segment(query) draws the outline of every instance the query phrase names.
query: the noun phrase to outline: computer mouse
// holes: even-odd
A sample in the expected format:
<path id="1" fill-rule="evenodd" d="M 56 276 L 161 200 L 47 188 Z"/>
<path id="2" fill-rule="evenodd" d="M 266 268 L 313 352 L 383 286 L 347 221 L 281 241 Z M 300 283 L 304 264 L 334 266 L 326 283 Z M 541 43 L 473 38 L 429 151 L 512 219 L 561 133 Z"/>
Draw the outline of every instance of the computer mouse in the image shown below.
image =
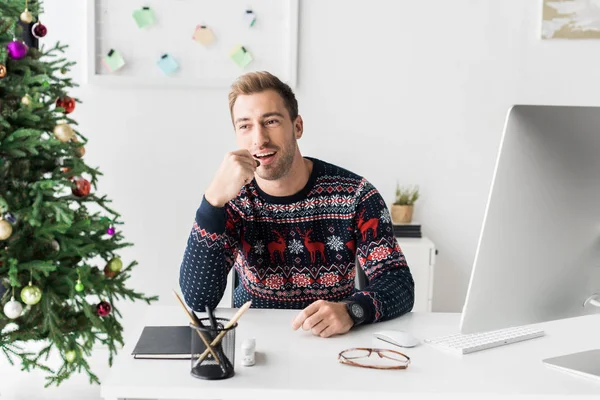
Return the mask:
<path id="1" fill-rule="evenodd" d="M 420 343 L 418 339 L 411 334 L 405 331 L 397 330 L 386 330 L 384 331 L 379 331 L 374 333 L 374 336 L 379 339 L 397 346 L 402 347 L 413 347 Z"/>

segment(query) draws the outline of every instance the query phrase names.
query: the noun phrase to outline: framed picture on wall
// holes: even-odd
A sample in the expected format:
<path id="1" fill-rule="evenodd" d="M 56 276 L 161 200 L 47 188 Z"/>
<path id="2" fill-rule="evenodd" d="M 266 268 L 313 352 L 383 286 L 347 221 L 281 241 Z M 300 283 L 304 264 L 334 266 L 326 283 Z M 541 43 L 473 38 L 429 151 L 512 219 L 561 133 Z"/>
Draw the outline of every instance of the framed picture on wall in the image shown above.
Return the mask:
<path id="1" fill-rule="evenodd" d="M 585 0 L 543 0 L 542 23 L 542 39 L 600 39 L 600 3 L 595 1 Z"/>

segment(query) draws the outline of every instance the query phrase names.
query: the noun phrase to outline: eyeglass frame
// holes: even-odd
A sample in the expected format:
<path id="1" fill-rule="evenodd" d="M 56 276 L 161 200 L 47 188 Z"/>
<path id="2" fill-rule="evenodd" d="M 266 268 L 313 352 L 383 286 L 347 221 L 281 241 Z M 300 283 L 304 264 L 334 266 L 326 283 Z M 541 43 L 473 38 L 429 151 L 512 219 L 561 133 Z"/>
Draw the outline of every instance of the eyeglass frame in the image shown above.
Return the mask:
<path id="1" fill-rule="evenodd" d="M 342 351 L 338 354 L 338 361 L 343 364 L 359 367 L 383 370 L 398 370 L 407 369 L 410 362 L 410 357 L 402 353 L 395 350 L 374 348 L 350 348 Z M 399 360 L 393 359 L 382 354 L 379 352 L 389 352 L 400 355 L 406 359 L 405 365 L 391 366 L 377 366 L 365 365 L 355 362 L 348 358 L 342 354 L 350 351 L 367 351 L 370 353 L 365 357 L 359 357 L 362 358 L 366 358 L 370 357 L 372 353 L 376 353 L 380 358 L 385 358 L 390 359 L 396 361 L 401 361 Z"/>

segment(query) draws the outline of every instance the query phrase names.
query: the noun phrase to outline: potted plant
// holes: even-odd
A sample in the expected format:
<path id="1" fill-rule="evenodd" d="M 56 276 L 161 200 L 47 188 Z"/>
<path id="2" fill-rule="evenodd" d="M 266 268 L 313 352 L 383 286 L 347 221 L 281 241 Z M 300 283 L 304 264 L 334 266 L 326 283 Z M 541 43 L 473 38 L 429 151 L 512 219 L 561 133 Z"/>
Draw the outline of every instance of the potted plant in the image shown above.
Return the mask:
<path id="1" fill-rule="evenodd" d="M 418 186 L 401 187 L 397 183 L 396 192 L 396 197 L 392 207 L 392 222 L 396 224 L 410 223 L 412 220 L 414 204 L 419 197 L 419 190 Z"/>

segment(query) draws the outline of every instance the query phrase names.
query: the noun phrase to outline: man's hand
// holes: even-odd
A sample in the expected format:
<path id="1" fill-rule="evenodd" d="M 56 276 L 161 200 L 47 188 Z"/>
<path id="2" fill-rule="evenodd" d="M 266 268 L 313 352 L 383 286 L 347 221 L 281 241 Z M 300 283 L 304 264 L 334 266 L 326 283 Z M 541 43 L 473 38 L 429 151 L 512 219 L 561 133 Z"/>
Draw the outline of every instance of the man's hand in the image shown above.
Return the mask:
<path id="1" fill-rule="evenodd" d="M 292 322 L 292 329 L 297 330 L 301 325 L 304 330 L 310 330 L 314 335 L 322 337 L 329 337 L 338 334 L 343 334 L 349 331 L 353 325 L 353 321 L 348 313 L 345 303 L 338 303 L 321 300 L 317 300 L 300 312 Z"/>
<path id="2" fill-rule="evenodd" d="M 222 207 L 237 195 L 241 187 L 249 182 L 253 179 L 255 171 L 259 163 L 251 154 L 248 150 L 238 150 L 226 154 L 220 167 L 205 193 L 206 200 L 212 205 L 216 207 Z"/>

